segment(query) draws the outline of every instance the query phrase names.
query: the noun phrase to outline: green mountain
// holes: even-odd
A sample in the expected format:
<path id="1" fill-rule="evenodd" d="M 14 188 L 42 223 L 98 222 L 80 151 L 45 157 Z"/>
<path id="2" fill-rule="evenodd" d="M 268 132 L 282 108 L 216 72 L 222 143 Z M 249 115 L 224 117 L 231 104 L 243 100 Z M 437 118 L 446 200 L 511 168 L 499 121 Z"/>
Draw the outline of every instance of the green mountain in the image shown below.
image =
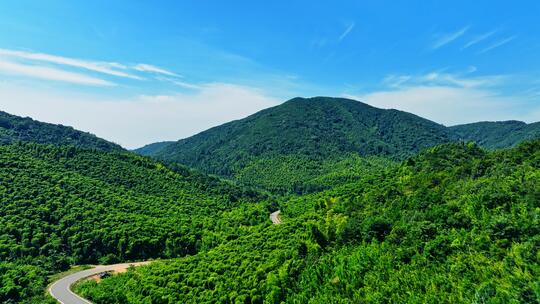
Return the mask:
<path id="1" fill-rule="evenodd" d="M 0 111 L 0 144 L 6 144 L 19 141 L 26 142 L 31 142 L 45 144 L 66 145 L 110 151 L 117 150 L 123 150 L 120 146 L 97 137 L 92 134 L 76 130 L 70 127 L 36 121 L 30 118 L 23 118 Z"/>
<path id="2" fill-rule="evenodd" d="M 313 98 L 294 98 L 281 105 L 261 111 L 246 118 L 218 126 L 191 137 L 162 147 L 150 155 L 162 160 L 181 163 L 202 170 L 207 173 L 229 176 L 239 175 L 243 169 L 262 159 L 269 159 L 286 156 L 304 158 L 310 160 L 323 160 L 342 157 L 352 154 L 367 156 L 383 156 L 395 159 L 401 159 L 414 154 L 423 148 L 450 141 L 453 135 L 443 126 L 406 112 L 380 109 L 350 99 L 321 97 Z"/>
<path id="3" fill-rule="evenodd" d="M 154 155 L 156 154 L 165 147 L 173 143 L 175 143 L 171 141 L 166 141 L 162 142 L 158 142 L 149 144 L 144 146 L 140 148 L 134 149 L 133 152 L 134 152 L 141 155 L 148 156 Z"/>
<path id="4" fill-rule="evenodd" d="M 516 121 L 500 122 L 483 122 L 447 127 L 403 111 L 379 109 L 354 100 L 340 98 L 316 97 L 312 98 L 294 98 L 281 105 L 261 111 L 246 118 L 215 127 L 194 136 L 174 142 L 166 142 L 151 144 L 139 149 L 134 152 L 172 163 L 181 163 L 210 174 L 215 174 L 235 179 L 245 185 L 262 188 L 275 193 L 306 193 L 326 189 L 322 182 L 312 182 L 329 173 L 340 179 L 354 175 L 354 168 L 365 168 L 366 157 L 370 157 L 375 168 L 377 163 L 401 160 L 425 148 L 453 141 L 473 141 L 486 148 L 493 149 L 512 147 L 523 141 L 540 138 L 540 123 L 528 124 Z"/>
<path id="5" fill-rule="evenodd" d="M 480 122 L 450 127 L 449 129 L 456 134 L 456 137 L 466 141 L 474 141 L 484 147 L 491 149 L 496 149 L 515 146 L 517 144 L 526 140 L 536 139 L 540 138 L 540 122 L 529 124 L 519 121 L 502 121 L 500 122 Z"/>
<path id="6" fill-rule="evenodd" d="M 298 98 L 178 142 L 153 145 L 145 149 L 166 161 L 162 162 L 124 150 L 95 136 L 68 128 L 2 114 L 0 156 L 0 303 L 54 303 L 43 295 L 51 275 L 74 265 L 164 259 L 97 282 L 84 281 L 76 285 L 76 291 L 96 303 L 396 303 L 534 303 L 540 300 L 540 229 L 540 141 L 535 140 L 502 150 L 485 150 L 475 143 L 447 142 L 482 135 L 483 145 L 497 144 L 500 139 L 533 137 L 538 124 L 527 125 L 519 122 L 485 123 L 448 128 L 405 112 L 378 109 L 352 100 L 320 97 L 308 99 Z M 236 181 L 225 181 L 179 164 L 181 162 L 209 172 L 233 177 Z M 282 225 L 272 225 L 268 213 L 281 209 Z M 265 195 L 244 185 L 265 188 Z M 515 145 L 513 139 L 504 145 Z"/>
<path id="7" fill-rule="evenodd" d="M 406 160 L 397 166 L 375 171 L 368 171 L 355 181 L 329 190 L 304 196 L 287 198 L 280 202 L 283 224 L 271 226 L 257 225 L 251 228 L 251 233 L 221 244 L 213 250 L 186 257 L 151 264 L 100 281 L 85 281 L 75 289 L 95 303 L 402 303 L 537 303 L 540 299 L 540 203 L 540 141 L 533 141 L 507 150 L 487 152 L 475 144 L 456 143 L 436 146 Z"/>
<path id="8" fill-rule="evenodd" d="M 227 240 L 231 235 L 240 236 L 248 231 L 237 228 L 268 222 L 268 206 L 257 202 L 261 197 L 257 193 L 243 190 L 223 181 L 200 174 L 183 167 L 166 167 L 155 161 L 129 152 L 119 151 L 110 152 L 91 149 L 18 142 L 14 144 L 0 146 L 0 303 L 21 302 L 42 303 L 42 297 L 49 274 L 67 269 L 70 265 L 90 263 L 113 263 L 118 261 L 143 260 L 154 258 L 169 258 L 195 254 L 212 248 Z"/>

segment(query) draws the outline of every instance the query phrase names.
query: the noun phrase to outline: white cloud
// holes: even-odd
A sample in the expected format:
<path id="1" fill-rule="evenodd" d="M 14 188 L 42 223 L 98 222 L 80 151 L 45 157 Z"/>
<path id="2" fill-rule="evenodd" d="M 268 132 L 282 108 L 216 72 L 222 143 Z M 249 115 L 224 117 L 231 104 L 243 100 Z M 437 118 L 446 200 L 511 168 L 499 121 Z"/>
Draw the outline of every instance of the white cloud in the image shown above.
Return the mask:
<path id="1" fill-rule="evenodd" d="M 540 103 L 534 103 L 535 99 L 540 102 L 540 98 L 526 94 L 509 96 L 500 93 L 496 90 L 507 85 L 512 77 L 505 75 L 490 75 L 478 77 L 465 77 L 469 73 L 459 74 L 432 72 L 421 75 L 390 75 L 383 79 L 384 89 L 360 95 L 345 94 L 344 96 L 362 101 L 377 107 L 398 109 L 409 112 L 445 125 L 451 125 L 481 121 L 509 120 L 513 119 L 534 122 L 540 120 Z"/>
<path id="2" fill-rule="evenodd" d="M 394 88 L 399 87 L 405 83 L 412 79 L 413 76 L 409 75 L 388 75 L 383 79 L 383 83 L 389 86 Z"/>
<path id="3" fill-rule="evenodd" d="M 24 76 L 34 78 L 57 81 L 65 82 L 84 85 L 97 86 L 113 86 L 115 84 L 105 80 L 78 73 L 71 72 L 55 68 L 43 66 L 30 65 L 7 61 L 0 58 L 0 73 L 12 75 Z"/>
<path id="4" fill-rule="evenodd" d="M 510 97 L 498 95 L 491 91 L 485 89 L 449 87 L 445 86 L 415 86 L 394 90 L 380 91 L 362 95 L 346 95 L 346 96 L 369 104 L 377 107 L 398 109 L 409 112 L 445 125 L 451 125 L 481 121 L 490 121 L 515 119 L 531 122 L 540 120 L 540 105 L 532 111 L 524 111 L 522 106 L 526 101 L 518 97 Z"/>
<path id="5" fill-rule="evenodd" d="M 489 32 L 479 35 L 475 37 L 463 46 L 462 49 L 465 49 L 477 44 L 481 42 L 495 34 L 497 31 L 495 30 L 490 32 Z"/>
<path id="6" fill-rule="evenodd" d="M 158 76 L 155 78 L 160 81 L 169 82 L 175 85 L 184 89 L 195 90 L 199 90 L 203 88 L 205 86 L 201 85 L 192 83 L 184 81 L 178 80 L 178 78 L 174 78 Z"/>
<path id="7" fill-rule="evenodd" d="M 7 57 L 30 60 L 34 61 L 45 62 L 79 68 L 114 76 L 136 79 L 142 79 L 141 77 L 127 73 L 120 70 L 125 70 L 129 68 L 119 63 L 112 62 L 90 61 L 72 58 L 58 56 L 41 53 L 37 53 L 20 51 L 4 49 L 0 49 L 0 57 Z"/>
<path id="8" fill-rule="evenodd" d="M 182 77 L 182 76 L 162 68 L 153 65 L 142 63 L 134 65 L 128 65 L 115 62 L 95 61 L 59 56 L 49 54 L 33 52 L 5 49 L 0 48 L 0 60 L 6 60 L 12 62 L 18 61 L 21 64 L 28 64 L 46 66 L 54 65 L 58 69 L 64 69 L 70 67 L 104 74 L 119 77 L 140 80 L 144 80 L 144 78 L 132 72 L 150 73 L 174 77 Z"/>
<path id="9" fill-rule="evenodd" d="M 477 71 L 478 70 L 476 66 L 469 66 L 467 69 L 467 73 L 473 73 Z"/>
<path id="10" fill-rule="evenodd" d="M 189 136 L 212 127 L 235 119 L 239 119 L 265 108 L 279 104 L 281 101 L 274 98 L 255 88 L 223 83 L 214 83 L 202 85 L 199 91 L 171 95 L 141 96 L 116 100 L 104 100 L 101 96 L 75 95 L 62 91 L 51 89 L 32 88 L 5 83 L 0 83 L 0 109 L 20 116 L 29 116 L 42 121 L 70 125 L 81 130 L 88 131 L 129 148 L 139 147 L 148 143 L 165 140 L 175 140 Z"/>
<path id="11" fill-rule="evenodd" d="M 158 67 L 152 65 L 146 64 L 137 64 L 132 68 L 138 71 L 144 72 L 148 72 L 160 74 L 177 77 L 182 77 L 179 75 L 174 73 Z"/>
<path id="12" fill-rule="evenodd" d="M 433 49 L 437 49 L 446 45 L 457 39 L 463 35 L 468 31 L 469 27 L 467 26 L 457 31 L 452 33 L 443 34 L 437 35 L 439 36 L 432 45 L 431 48 Z"/>
<path id="13" fill-rule="evenodd" d="M 502 46 L 514 40 L 517 36 L 512 36 L 498 41 L 491 45 L 486 48 L 482 49 L 479 53 L 480 54 L 485 53 Z"/>
<path id="14" fill-rule="evenodd" d="M 170 80 L 172 83 L 180 87 L 187 89 L 195 90 L 199 90 L 203 88 L 199 85 L 189 83 L 181 81 L 175 80 Z"/>
<path id="15" fill-rule="evenodd" d="M 383 79 L 383 84 L 384 84 L 391 88 L 400 88 L 414 86 L 449 86 L 467 88 L 486 87 L 495 86 L 502 83 L 509 76 L 501 75 L 496 75 L 472 77 L 466 77 L 460 74 L 444 73 L 435 71 L 429 73 L 418 75 L 389 75 Z M 470 67 L 467 70 L 467 74 L 469 74 L 476 71 L 476 67 Z"/>
<path id="16" fill-rule="evenodd" d="M 343 33 L 339 36 L 338 40 L 341 41 L 347 36 L 348 36 L 350 32 L 354 29 L 355 25 L 355 22 L 353 22 L 347 26 Z"/>

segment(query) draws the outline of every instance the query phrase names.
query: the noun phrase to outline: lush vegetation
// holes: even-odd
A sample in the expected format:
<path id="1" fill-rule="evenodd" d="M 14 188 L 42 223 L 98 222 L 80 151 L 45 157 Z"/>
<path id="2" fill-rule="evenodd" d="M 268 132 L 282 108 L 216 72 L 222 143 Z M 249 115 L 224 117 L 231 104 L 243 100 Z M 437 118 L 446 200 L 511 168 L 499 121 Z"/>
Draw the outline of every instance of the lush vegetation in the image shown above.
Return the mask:
<path id="1" fill-rule="evenodd" d="M 259 187 L 276 194 L 296 194 L 300 195 L 329 189 L 335 186 L 355 181 L 365 174 L 370 174 L 396 164 L 396 162 L 380 157 L 362 157 L 356 154 L 351 154 L 340 157 L 325 159 L 312 159 L 306 156 L 298 155 L 287 155 L 261 158 L 250 163 L 235 174 L 235 179 L 244 185 L 248 185 L 252 187 Z"/>
<path id="2" fill-rule="evenodd" d="M 378 109 L 354 100 L 338 98 L 318 97 L 314 98 L 296 98 L 243 119 L 227 123 L 178 142 L 163 142 L 148 145 L 134 151 L 140 154 L 155 157 L 164 161 L 181 163 L 211 174 L 215 174 L 234 179 L 246 184 L 258 186 L 275 193 L 305 193 L 325 189 L 326 185 L 312 181 L 316 177 L 341 170 L 343 162 L 353 163 L 364 157 L 376 157 L 394 160 L 401 160 L 415 154 L 421 149 L 454 141 L 474 141 L 484 148 L 493 149 L 512 147 L 523 141 L 540 138 L 540 123 L 528 124 L 516 121 L 498 122 L 483 122 L 457 126 L 448 128 L 406 112 Z M 350 175 L 352 170 L 346 169 L 346 175 Z"/>
<path id="3" fill-rule="evenodd" d="M 519 122 L 483 123 L 448 128 L 404 112 L 377 109 L 352 100 L 327 98 L 295 99 L 239 121 L 232 122 L 178 142 L 153 144 L 137 152 L 161 157 L 165 163 L 132 153 L 92 135 L 61 126 L 46 124 L 0 112 L 0 303 L 48 303 L 43 291 L 53 275 L 74 265 L 156 259 L 160 261 L 96 282 L 88 280 L 77 285 L 77 291 L 97 303 L 526 303 L 539 303 L 540 297 L 540 141 L 529 141 L 507 150 L 483 150 L 515 145 L 520 139 L 538 138 L 538 124 L 527 125 Z M 227 182 L 179 164 L 178 160 L 211 173 L 233 178 Z M 267 216 L 280 208 L 283 224 L 273 226 Z M 472 139 L 480 143 L 449 142 L 461 138 Z"/>
<path id="4" fill-rule="evenodd" d="M 280 204 L 284 218 L 283 225 L 273 226 L 264 223 L 250 227 L 250 233 L 231 240 L 211 250 L 196 255 L 158 263 L 132 270 L 124 274 L 105 279 L 100 283 L 86 282 L 78 286 L 78 291 L 98 303 L 361 303 L 537 303 L 540 299 L 540 165 L 540 141 L 534 141 L 506 151 L 487 152 L 474 144 L 447 144 L 429 149 L 395 167 L 367 172 L 356 181 L 321 192 L 282 200 Z"/>
<path id="5" fill-rule="evenodd" d="M 174 142 L 163 141 L 165 142 L 159 142 L 153 143 L 146 145 L 143 147 L 133 150 L 135 152 L 141 155 L 149 156 L 154 155 L 164 148 L 165 147 L 173 143 Z"/>
<path id="6" fill-rule="evenodd" d="M 67 145 L 71 145 L 79 147 L 88 148 L 111 151 L 117 151 L 123 149 L 118 145 L 107 141 L 103 139 L 99 138 L 92 134 L 76 130 L 70 127 L 40 122 L 29 118 L 23 118 L 0 111 L 0 144 L 7 144 L 20 141 L 25 142 L 30 142 L 46 144 Z"/>
<path id="7" fill-rule="evenodd" d="M 88 263 L 110 263 L 132 260 L 144 260 L 152 258 L 168 258 L 194 254 L 214 247 L 228 240 L 231 235 L 240 236 L 249 232 L 244 228 L 267 221 L 269 207 L 261 203 L 244 203 L 259 201 L 261 197 L 257 194 L 179 166 L 168 168 L 154 161 L 128 152 L 111 152 L 25 143 L 0 146 L 0 302 L 13 301 L 40 302 L 49 274 L 67 269 L 70 265 Z"/>
<path id="8" fill-rule="evenodd" d="M 480 145 L 489 149 L 496 149 L 514 146 L 526 140 L 536 139 L 540 138 L 540 122 L 529 124 L 519 121 L 504 121 L 500 122 L 481 122 L 455 126 L 450 128 L 456 135 L 456 137 L 466 141 L 475 141 Z"/>
<path id="9" fill-rule="evenodd" d="M 383 156 L 399 159 L 415 154 L 421 149 L 452 140 L 450 132 L 443 126 L 409 113 L 393 110 L 382 110 L 353 100 L 338 98 L 318 97 L 316 98 L 295 98 L 281 105 L 261 111 L 246 118 L 228 123 L 208 130 L 192 137 L 165 146 L 152 155 L 162 160 L 178 162 L 211 173 L 230 177 L 235 175 L 253 162 L 261 162 L 268 158 L 285 156 L 311 160 L 325 160 L 331 158 L 341 157 L 354 153 L 364 156 Z"/>

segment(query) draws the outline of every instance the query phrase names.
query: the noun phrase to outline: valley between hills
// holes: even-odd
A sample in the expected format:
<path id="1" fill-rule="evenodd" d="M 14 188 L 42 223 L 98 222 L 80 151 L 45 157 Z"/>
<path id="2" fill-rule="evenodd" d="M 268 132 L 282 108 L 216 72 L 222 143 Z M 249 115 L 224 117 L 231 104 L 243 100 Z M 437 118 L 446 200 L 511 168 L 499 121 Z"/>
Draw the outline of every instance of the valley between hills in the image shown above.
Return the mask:
<path id="1" fill-rule="evenodd" d="M 519 121 L 480 122 L 448 127 L 404 111 L 379 109 L 352 99 L 318 97 L 290 99 L 282 104 L 177 141 L 154 143 L 132 151 L 86 132 L 0 112 L 0 303 L 57 303 L 47 292 L 48 286 L 75 265 L 106 265 L 147 261 L 151 262 L 99 280 L 78 280 L 71 290 L 94 303 L 538 303 L 540 294 L 540 123 L 527 124 Z"/>

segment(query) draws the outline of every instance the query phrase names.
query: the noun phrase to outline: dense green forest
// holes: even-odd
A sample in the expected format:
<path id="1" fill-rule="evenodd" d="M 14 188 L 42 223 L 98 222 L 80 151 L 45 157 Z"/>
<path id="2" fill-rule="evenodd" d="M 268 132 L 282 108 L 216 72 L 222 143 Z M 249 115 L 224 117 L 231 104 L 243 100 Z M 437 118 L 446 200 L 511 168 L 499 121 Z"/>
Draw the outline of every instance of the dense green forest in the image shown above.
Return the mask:
<path id="1" fill-rule="evenodd" d="M 450 128 L 456 135 L 460 139 L 466 141 L 476 141 L 479 145 L 491 149 L 496 149 L 514 146 L 522 141 L 536 139 L 540 138 L 540 122 L 528 124 L 520 121 L 503 121 L 499 122 L 480 122 L 450 127 Z"/>
<path id="2" fill-rule="evenodd" d="M 296 194 L 298 195 L 321 191 L 342 184 L 356 180 L 365 174 L 383 169 L 390 166 L 397 164 L 397 162 L 381 157 L 362 157 L 357 154 L 352 153 L 341 157 L 322 159 L 314 159 L 301 155 L 287 155 L 261 158 L 250 163 L 236 174 L 235 179 L 244 185 L 263 189 L 275 194 Z"/>
<path id="3" fill-rule="evenodd" d="M 540 123 L 528 124 L 516 121 L 496 122 L 484 122 L 446 127 L 406 112 L 379 109 L 354 100 L 340 98 L 317 97 L 313 98 L 295 98 L 275 107 L 264 110 L 243 119 L 230 122 L 177 142 L 163 142 L 151 144 L 134 151 L 139 154 L 154 157 L 163 161 L 181 163 L 209 173 L 231 178 L 246 184 L 258 186 L 271 192 L 279 193 L 300 194 L 320 190 L 327 186 L 312 182 L 314 178 L 337 171 L 347 162 L 354 163 L 360 158 L 368 157 L 397 161 L 413 155 L 422 149 L 449 142 L 474 141 L 484 148 L 495 149 L 512 147 L 523 141 L 540 138 Z"/>
<path id="4" fill-rule="evenodd" d="M 167 141 L 163 141 L 165 142 L 159 142 L 153 143 L 146 145 L 145 146 L 134 150 L 134 152 L 138 153 L 138 154 L 146 156 L 150 156 L 154 155 L 167 146 L 173 143 L 174 142 Z"/>
<path id="5" fill-rule="evenodd" d="M 74 265 L 147 260 L 158 261 L 100 281 L 83 281 L 76 286 L 77 292 L 97 303 L 534 303 L 540 302 L 540 167 L 540 141 L 529 141 L 504 151 L 495 148 L 513 146 L 522 139 L 537 138 L 536 125 L 517 122 L 481 123 L 448 128 L 410 114 L 393 110 L 380 110 L 352 100 L 318 98 L 296 99 L 179 142 L 153 144 L 138 153 L 162 157 L 161 161 L 141 156 L 92 135 L 65 127 L 0 113 L 0 303 L 53 303 L 44 293 L 51 276 Z M 268 214 L 279 209 L 284 223 L 273 226 Z M 209 176 L 197 169 L 231 178 Z M 476 140 L 479 144 L 457 141 L 464 138 Z"/>
<path id="6" fill-rule="evenodd" d="M 79 147 L 96 149 L 110 151 L 117 151 L 123 149 L 118 145 L 107 141 L 89 133 L 76 130 L 71 127 L 52 124 L 36 121 L 30 118 L 23 118 L 0 111 L 0 144 L 7 144 L 20 141 L 25 142 L 30 142 L 46 144 L 65 145 L 71 145 Z"/>
<path id="7" fill-rule="evenodd" d="M 540 165 L 540 141 L 532 141 L 507 150 L 488 152 L 473 143 L 459 143 L 436 146 L 387 169 L 368 171 L 356 180 L 325 191 L 302 196 L 285 198 L 279 201 L 284 224 L 271 226 L 264 224 L 252 226 L 250 234 L 238 237 L 211 250 L 187 257 L 151 264 L 99 282 L 90 281 L 77 285 L 77 291 L 98 303 L 392 303 L 537 303 L 540 299 Z"/>
<path id="8" fill-rule="evenodd" d="M 355 152 L 363 156 L 384 156 L 396 159 L 401 159 L 414 154 L 423 148 L 450 141 L 451 133 L 443 126 L 409 113 L 395 110 L 382 110 L 354 100 L 339 98 L 318 97 L 314 98 L 295 98 L 275 107 L 263 110 L 246 118 L 224 124 L 183 140 L 164 146 L 152 155 L 162 160 L 177 162 L 200 169 L 208 173 L 226 176 L 233 176 L 252 162 L 271 157 L 287 155 L 298 156 L 314 160 L 341 157 Z"/>
<path id="9" fill-rule="evenodd" d="M 249 232 L 249 226 L 267 221 L 270 206 L 266 206 L 259 194 L 201 174 L 180 166 L 168 168 L 152 160 L 127 152 L 112 152 L 26 143 L 0 146 L 0 302 L 11 301 L 39 302 L 44 292 L 47 275 L 64 270 L 73 264 L 100 263 L 178 257 L 210 249 L 227 240 L 231 235 L 240 236 Z"/>

